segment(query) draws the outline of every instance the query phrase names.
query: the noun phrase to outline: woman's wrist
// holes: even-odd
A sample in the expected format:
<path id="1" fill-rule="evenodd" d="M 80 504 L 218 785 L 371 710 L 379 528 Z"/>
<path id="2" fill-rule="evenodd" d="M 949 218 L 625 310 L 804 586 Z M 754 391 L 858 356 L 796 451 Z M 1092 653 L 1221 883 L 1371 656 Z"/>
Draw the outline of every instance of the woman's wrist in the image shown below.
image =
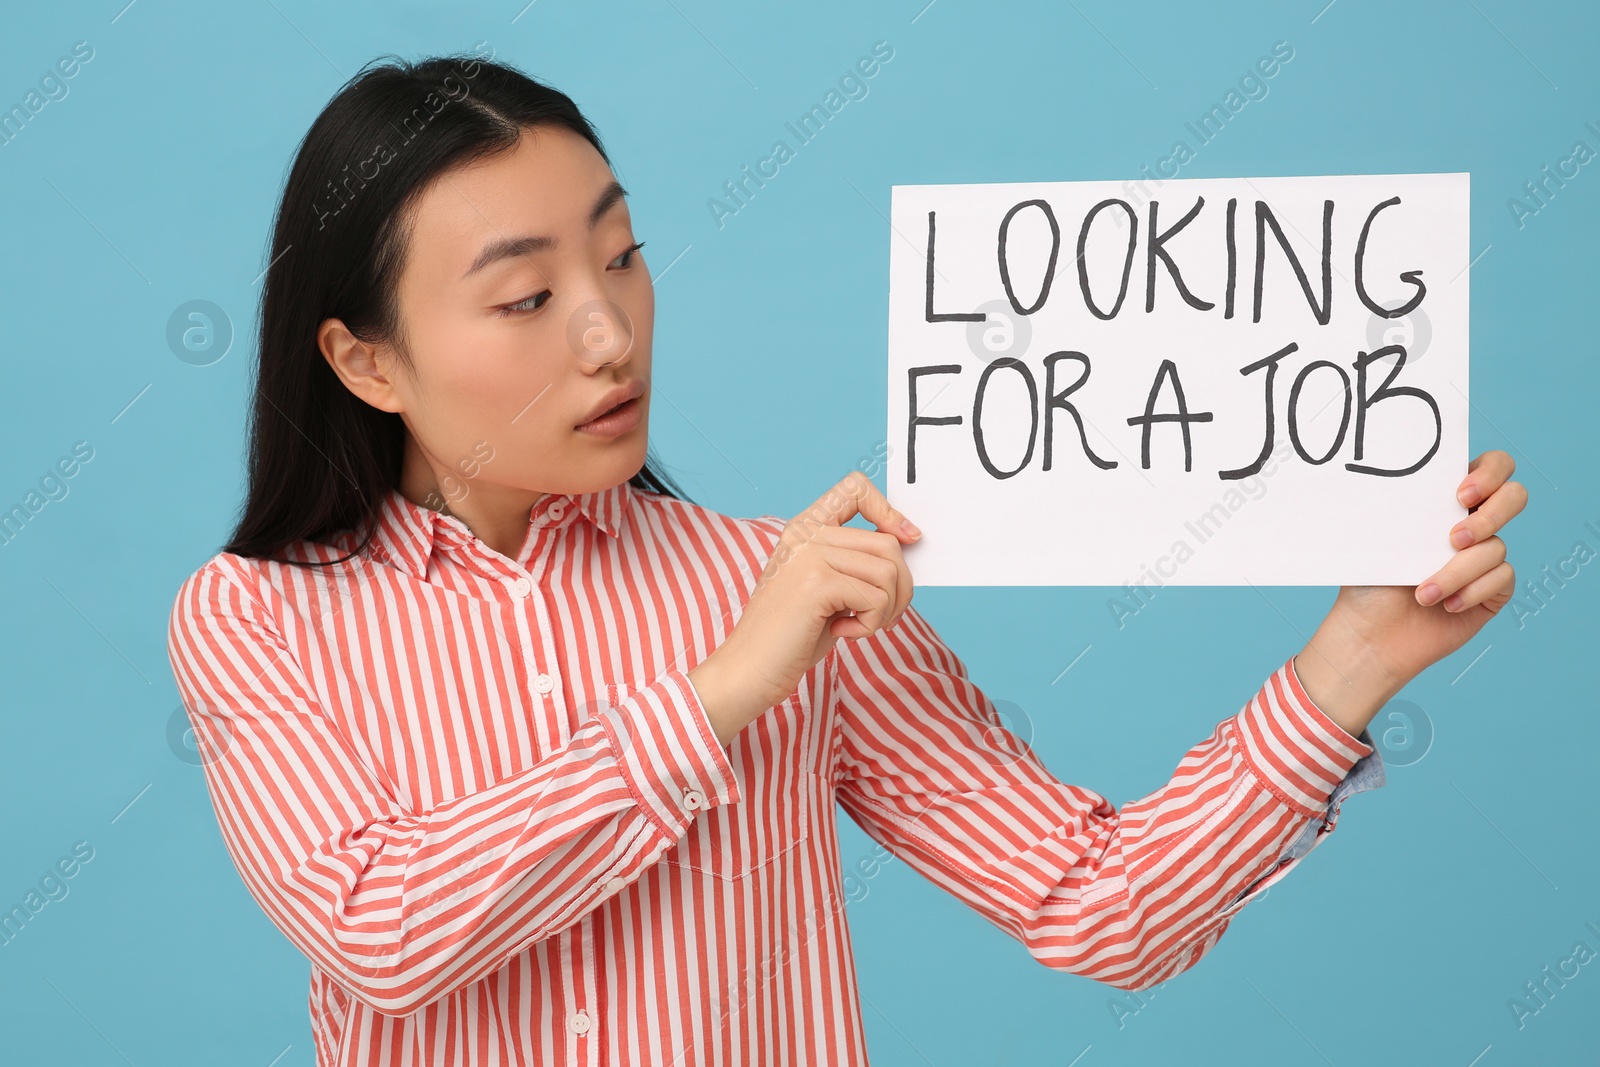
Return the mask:
<path id="1" fill-rule="evenodd" d="M 727 746 L 747 723 L 747 719 L 739 708 L 737 698 L 713 653 L 686 674 L 699 697 L 713 731 L 722 745 Z"/>
<path id="2" fill-rule="evenodd" d="M 1409 679 L 1396 674 L 1382 655 L 1381 643 L 1350 625 L 1334 610 L 1293 660 L 1293 668 L 1305 693 L 1320 710 L 1353 738 L 1358 737 L 1382 707 L 1400 691 Z"/>

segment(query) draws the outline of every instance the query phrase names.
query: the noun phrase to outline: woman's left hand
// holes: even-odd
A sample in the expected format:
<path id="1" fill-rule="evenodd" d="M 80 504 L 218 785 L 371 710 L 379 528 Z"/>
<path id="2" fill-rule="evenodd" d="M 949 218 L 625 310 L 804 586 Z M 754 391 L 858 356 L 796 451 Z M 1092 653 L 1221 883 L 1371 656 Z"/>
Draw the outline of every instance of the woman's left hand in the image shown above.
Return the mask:
<path id="1" fill-rule="evenodd" d="M 1506 559 L 1506 545 L 1497 532 L 1527 504 L 1527 489 L 1510 478 L 1516 463 L 1504 450 L 1489 450 L 1473 460 L 1457 492 L 1458 501 L 1471 511 L 1448 532 L 1456 552 L 1441 569 L 1414 588 L 1402 586 L 1347 586 L 1340 589 L 1331 613 L 1343 613 L 1345 621 L 1378 649 L 1386 672 L 1397 679 L 1408 679 L 1464 646 L 1514 596 L 1514 569 Z"/>

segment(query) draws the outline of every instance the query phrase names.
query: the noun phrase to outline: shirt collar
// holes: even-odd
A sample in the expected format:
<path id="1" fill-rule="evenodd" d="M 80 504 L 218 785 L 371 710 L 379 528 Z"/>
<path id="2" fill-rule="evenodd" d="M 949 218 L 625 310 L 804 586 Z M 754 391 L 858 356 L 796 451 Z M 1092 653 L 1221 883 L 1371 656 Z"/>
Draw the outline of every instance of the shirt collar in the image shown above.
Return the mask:
<path id="1" fill-rule="evenodd" d="M 416 577 L 425 579 L 429 561 L 437 544 L 444 543 L 461 547 L 480 543 L 461 521 L 411 501 L 396 489 L 389 488 L 380 500 L 375 531 L 365 553 L 370 558 L 400 567 Z M 619 537 L 633 500 L 633 487 L 626 480 L 609 488 L 579 494 L 548 494 L 529 510 L 530 525 L 559 503 L 564 518 L 569 513 L 582 519 L 614 538 Z"/>

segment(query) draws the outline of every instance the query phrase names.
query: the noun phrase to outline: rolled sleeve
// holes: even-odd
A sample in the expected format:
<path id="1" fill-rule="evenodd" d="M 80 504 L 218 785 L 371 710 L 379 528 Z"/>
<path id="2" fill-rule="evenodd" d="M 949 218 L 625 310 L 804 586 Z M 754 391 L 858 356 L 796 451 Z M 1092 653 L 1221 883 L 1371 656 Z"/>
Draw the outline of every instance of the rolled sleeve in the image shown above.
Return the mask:
<path id="1" fill-rule="evenodd" d="M 1117 808 L 1104 794 L 1056 778 L 1027 743 L 1006 727 L 995 704 L 970 677 L 964 664 L 913 607 L 894 626 L 835 649 L 835 700 L 841 729 L 838 802 L 868 835 L 1022 943 L 1038 962 L 1125 989 L 1144 990 L 1193 965 L 1214 945 L 1250 892 L 1291 869 L 1279 859 L 1312 820 L 1327 814 L 1336 790 L 1376 747 L 1345 732 L 1307 697 L 1287 660 L 1269 675 L 1239 712 L 1217 723 L 1209 736 L 1184 751 L 1166 785 Z"/>
<path id="2" fill-rule="evenodd" d="M 1323 816 L 1334 791 L 1361 759 L 1375 752 L 1375 746 L 1350 735 L 1309 699 L 1294 671 L 1292 657 L 1275 671 L 1263 691 L 1269 699 L 1249 703 L 1236 718 L 1243 754 L 1260 781 L 1279 798 L 1300 813 L 1317 819 Z"/>
<path id="3" fill-rule="evenodd" d="M 1307 752 L 1305 743 L 1308 738 L 1314 751 L 1321 752 L 1325 746 L 1332 749 L 1335 769 L 1343 764 L 1352 752 L 1359 754 L 1325 800 L 1317 814 L 1280 855 L 1276 865 L 1230 901 L 1223 914 L 1230 915 L 1258 897 L 1287 874 L 1335 829 L 1342 800 L 1357 793 L 1386 785 L 1386 774 L 1382 756 L 1367 727 L 1352 744 L 1350 736 L 1307 696 L 1299 680 L 1291 657 L 1274 675 L 1272 688 L 1284 691 L 1286 715 L 1281 721 L 1284 733 L 1300 740 L 1300 748 L 1274 747 L 1274 751 Z M 1310 777 L 1322 782 L 1317 769 L 1326 764 L 1302 764 L 1308 773 L 1295 778 Z M 1270 729 L 1265 732 L 1272 737 L 1281 737 L 1280 731 Z M 1258 723 L 1257 738 L 1263 736 Z M 1257 766 L 1258 776 L 1265 773 Z"/>
<path id="4" fill-rule="evenodd" d="M 1324 815 L 1313 820 L 1280 859 L 1300 858 L 1320 843 L 1320 839 L 1335 828 L 1340 807 L 1345 798 L 1360 792 L 1384 786 L 1386 782 L 1386 773 L 1381 753 L 1375 746 L 1369 731 L 1364 729 L 1359 738 L 1363 743 L 1374 747 L 1374 752 L 1361 758 L 1331 795 Z"/>
<path id="5" fill-rule="evenodd" d="M 623 773 L 642 808 L 668 837 L 678 838 L 697 812 L 740 800 L 742 793 L 727 751 L 716 737 L 698 694 L 685 672 L 672 668 L 621 702 L 605 709 L 600 716 L 616 747 Z"/>

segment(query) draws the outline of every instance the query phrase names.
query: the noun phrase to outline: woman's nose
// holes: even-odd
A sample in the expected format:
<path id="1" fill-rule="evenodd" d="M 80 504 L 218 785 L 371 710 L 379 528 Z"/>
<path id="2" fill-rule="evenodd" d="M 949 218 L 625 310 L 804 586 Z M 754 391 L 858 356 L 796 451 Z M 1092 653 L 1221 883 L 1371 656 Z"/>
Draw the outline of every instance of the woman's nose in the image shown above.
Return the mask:
<path id="1" fill-rule="evenodd" d="M 594 298 L 586 301 L 575 309 L 569 318 L 568 331 L 569 346 L 577 357 L 587 365 L 596 368 L 624 362 L 632 351 L 635 335 L 633 320 L 619 303 L 605 298 Z"/>

